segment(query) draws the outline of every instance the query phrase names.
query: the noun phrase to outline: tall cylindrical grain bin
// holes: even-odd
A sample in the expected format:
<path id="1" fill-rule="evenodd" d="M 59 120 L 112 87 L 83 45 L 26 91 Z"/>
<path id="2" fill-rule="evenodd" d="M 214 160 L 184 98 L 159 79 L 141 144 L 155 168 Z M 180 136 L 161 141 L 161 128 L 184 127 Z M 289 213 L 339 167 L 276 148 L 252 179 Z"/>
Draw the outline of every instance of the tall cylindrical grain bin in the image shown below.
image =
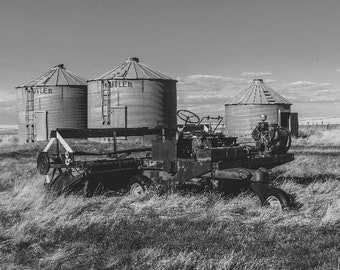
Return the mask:
<path id="1" fill-rule="evenodd" d="M 291 103 L 265 84 L 262 79 L 254 79 L 248 88 L 233 100 L 229 103 L 225 104 L 225 129 L 228 136 L 250 136 L 252 131 L 260 120 L 260 115 L 265 114 L 269 123 L 276 124 L 289 128 L 290 126 L 290 119 Z"/>
<path id="2" fill-rule="evenodd" d="M 86 80 L 76 75 L 65 69 L 64 65 L 60 64 L 35 79 L 28 82 L 17 87 L 18 115 L 18 132 L 19 142 L 24 143 L 46 140 L 49 139 L 51 131 L 57 128 L 87 128 L 87 87 Z"/>
<path id="3" fill-rule="evenodd" d="M 89 128 L 131 128 L 146 127 L 153 128 L 159 126 L 177 126 L 176 112 L 177 108 L 177 92 L 176 85 L 177 81 L 157 71 L 155 71 L 143 64 L 135 57 L 131 57 L 121 65 L 92 80 L 88 80 L 88 124 Z"/>

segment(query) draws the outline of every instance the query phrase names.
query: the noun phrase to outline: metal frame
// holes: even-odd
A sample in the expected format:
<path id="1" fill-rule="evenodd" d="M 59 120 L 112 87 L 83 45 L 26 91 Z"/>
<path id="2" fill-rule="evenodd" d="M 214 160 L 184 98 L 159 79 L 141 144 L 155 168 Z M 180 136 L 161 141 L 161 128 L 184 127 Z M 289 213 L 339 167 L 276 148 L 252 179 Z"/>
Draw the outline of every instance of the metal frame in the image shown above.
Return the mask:
<path id="1" fill-rule="evenodd" d="M 165 134 L 165 136 L 176 136 L 176 128 L 160 127 L 152 128 L 144 127 L 139 128 L 108 128 L 102 129 L 98 128 L 94 129 L 75 129 L 61 128 L 51 131 L 50 136 L 52 138 L 56 138 L 58 132 L 63 138 L 76 138 L 81 139 L 94 138 L 98 138 L 113 137 L 114 132 L 117 137 L 130 137 L 134 136 L 155 135 L 161 135 Z"/>
<path id="2" fill-rule="evenodd" d="M 148 135 L 158 135 L 163 137 L 161 138 L 169 137 L 173 138 L 177 131 L 173 128 L 152 128 L 154 129 L 146 128 L 120 128 L 112 129 L 114 128 L 104 129 L 72 129 L 62 128 L 51 131 L 50 135 L 50 139 L 47 145 L 42 152 L 47 153 L 55 141 L 57 144 L 57 156 L 60 156 L 59 144 L 61 144 L 67 152 L 76 155 L 111 155 L 128 152 L 128 153 L 144 151 L 148 151 L 152 148 L 129 149 L 120 151 L 117 151 L 116 141 L 117 137 L 141 136 Z M 105 138 L 107 137 L 113 137 L 114 145 L 114 152 L 100 153 L 78 152 L 74 152 L 73 150 L 65 140 L 67 138 L 76 138 L 80 139 L 95 138 Z"/>
<path id="3" fill-rule="evenodd" d="M 189 140 L 185 138 L 175 140 L 176 128 L 118 128 L 116 129 L 58 129 L 51 132 L 51 139 L 48 144 L 38 158 L 38 164 L 46 176 L 46 182 L 50 188 L 61 188 L 60 192 L 68 192 L 81 187 L 82 192 L 86 195 L 90 195 L 95 192 L 99 184 L 108 180 L 111 185 L 123 182 L 127 186 L 132 184 L 130 180 L 137 175 L 142 175 L 152 182 L 161 184 L 166 189 L 171 189 L 176 186 L 184 185 L 190 180 L 199 178 L 203 186 L 211 187 L 214 181 L 218 181 L 218 186 L 224 187 L 227 181 L 235 181 L 242 182 L 244 186 L 254 191 L 264 204 L 268 192 L 274 189 L 270 186 L 270 178 L 266 169 L 286 163 L 294 159 L 294 155 L 288 153 L 272 156 L 262 156 L 256 151 L 249 148 L 232 143 L 221 147 L 215 146 L 208 148 L 198 148 L 196 155 L 180 156 L 178 150 L 180 140 Z M 83 152 L 75 152 L 64 139 L 69 138 L 87 138 L 139 136 L 145 135 L 160 135 L 153 143 L 152 148 L 137 148 L 103 153 Z M 87 155 L 101 156 L 106 155 L 111 159 L 101 158 L 91 160 L 85 160 L 75 161 L 74 157 Z M 57 145 L 57 156 L 51 161 L 47 152 L 55 141 Z M 143 157 L 127 157 L 130 153 L 151 151 L 152 157 L 147 154 Z M 52 179 L 48 176 L 49 168 L 53 168 Z M 61 154 L 59 145 L 63 146 L 66 152 Z M 98 178 L 91 176 L 101 174 Z"/>

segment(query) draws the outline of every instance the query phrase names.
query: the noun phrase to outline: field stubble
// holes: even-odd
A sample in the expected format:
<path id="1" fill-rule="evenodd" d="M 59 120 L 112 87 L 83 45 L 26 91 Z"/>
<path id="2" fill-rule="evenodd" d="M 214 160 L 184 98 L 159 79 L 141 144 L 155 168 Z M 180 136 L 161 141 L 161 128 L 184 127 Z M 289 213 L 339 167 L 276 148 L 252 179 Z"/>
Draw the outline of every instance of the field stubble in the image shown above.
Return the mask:
<path id="1" fill-rule="evenodd" d="M 306 140 L 295 140 L 292 149 L 296 156 L 295 161 L 272 170 L 277 177 L 276 185 L 290 193 L 295 194 L 299 207 L 278 213 L 266 208 L 261 208 L 256 197 L 247 193 L 231 198 L 224 199 L 218 194 L 211 193 L 191 195 L 169 194 L 158 196 L 151 192 L 137 198 L 120 196 L 85 198 L 73 195 L 56 197 L 44 190 L 42 178 L 34 169 L 36 155 L 44 145 L 22 146 L 7 142 L 0 146 L 0 269 L 340 269 L 340 172 L 339 161 L 340 143 L 331 139 L 340 135 L 340 131 L 332 131 L 332 134 L 321 133 Z M 91 147 L 104 147 L 99 144 L 91 144 Z"/>

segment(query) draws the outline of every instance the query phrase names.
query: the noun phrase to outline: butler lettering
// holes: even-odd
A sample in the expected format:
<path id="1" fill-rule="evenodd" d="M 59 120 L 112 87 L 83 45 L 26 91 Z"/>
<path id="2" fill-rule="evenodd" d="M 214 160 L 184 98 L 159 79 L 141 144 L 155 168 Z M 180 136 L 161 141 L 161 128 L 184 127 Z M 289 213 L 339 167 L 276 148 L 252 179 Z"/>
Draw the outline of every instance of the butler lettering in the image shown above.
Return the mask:
<path id="1" fill-rule="evenodd" d="M 109 84 L 110 88 L 132 88 L 133 86 L 132 82 L 123 80 L 116 80 L 112 81 L 109 81 Z"/>
<path id="2" fill-rule="evenodd" d="M 34 94 L 51 94 L 53 93 L 51 88 L 48 88 L 45 87 L 41 88 L 34 88 L 33 91 Z"/>

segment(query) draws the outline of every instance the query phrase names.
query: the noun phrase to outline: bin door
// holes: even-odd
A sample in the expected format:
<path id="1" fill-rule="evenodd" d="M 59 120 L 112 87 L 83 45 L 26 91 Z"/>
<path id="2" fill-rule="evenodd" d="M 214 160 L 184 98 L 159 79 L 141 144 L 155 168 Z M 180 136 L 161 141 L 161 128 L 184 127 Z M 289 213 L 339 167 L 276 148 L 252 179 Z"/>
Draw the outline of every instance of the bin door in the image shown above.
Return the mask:
<path id="1" fill-rule="evenodd" d="M 282 127 L 289 128 L 287 129 L 291 128 L 289 126 L 290 113 L 288 112 L 281 112 L 280 116 L 281 122 L 278 124 Z"/>
<path id="2" fill-rule="evenodd" d="M 298 117 L 298 113 L 291 113 L 290 116 L 290 126 L 291 134 L 294 136 L 298 136 L 299 134 L 299 126 Z"/>
<path id="3" fill-rule="evenodd" d="M 47 124 L 47 111 L 36 111 L 34 115 L 34 131 L 35 141 L 43 141 L 48 139 Z"/>
<path id="4" fill-rule="evenodd" d="M 127 128 L 127 107 L 125 106 L 114 106 L 112 107 L 111 108 L 111 126 L 114 128 Z"/>

